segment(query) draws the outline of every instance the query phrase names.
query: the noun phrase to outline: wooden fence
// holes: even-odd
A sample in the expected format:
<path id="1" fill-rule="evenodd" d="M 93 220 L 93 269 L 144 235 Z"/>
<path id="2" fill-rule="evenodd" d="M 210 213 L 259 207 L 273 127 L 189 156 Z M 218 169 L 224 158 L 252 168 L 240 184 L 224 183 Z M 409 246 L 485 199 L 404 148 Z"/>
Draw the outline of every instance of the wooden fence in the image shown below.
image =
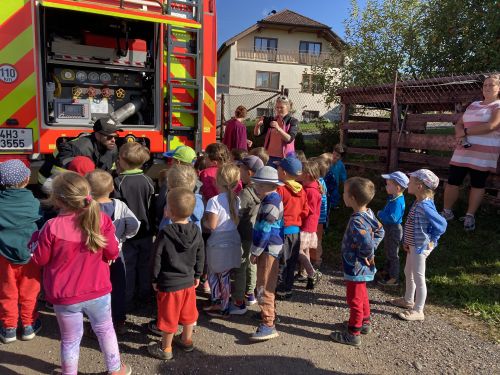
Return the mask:
<path id="1" fill-rule="evenodd" d="M 401 81 L 390 84 L 365 87 L 352 87 L 338 91 L 341 101 L 342 108 L 341 123 L 341 141 L 348 146 L 348 159 L 347 163 L 354 167 L 369 168 L 384 172 L 398 170 L 408 171 L 420 168 L 428 168 L 433 170 L 446 182 L 450 157 L 456 145 L 456 140 L 450 123 L 455 123 L 471 102 L 482 99 L 482 87 L 483 75 L 464 75 L 421 80 Z M 487 198 L 494 203 L 500 203 L 500 162 L 496 174 L 491 174 L 486 187 L 495 191 Z M 360 137 L 374 140 L 369 147 L 358 141 Z M 360 108 L 364 109 L 360 115 Z"/>

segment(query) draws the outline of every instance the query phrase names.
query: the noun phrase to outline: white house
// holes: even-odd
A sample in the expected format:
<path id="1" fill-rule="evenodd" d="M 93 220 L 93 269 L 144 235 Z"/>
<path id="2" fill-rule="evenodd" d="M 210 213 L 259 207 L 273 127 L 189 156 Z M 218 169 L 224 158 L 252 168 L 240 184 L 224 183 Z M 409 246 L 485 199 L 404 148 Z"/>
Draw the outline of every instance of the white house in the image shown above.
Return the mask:
<path id="1" fill-rule="evenodd" d="M 271 95 L 254 90 L 278 90 L 282 87 L 289 90 L 289 96 L 293 104 L 294 116 L 302 120 L 306 120 L 322 116 L 332 119 L 338 115 L 326 107 L 321 94 L 321 89 L 311 73 L 311 66 L 338 54 L 339 68 L 343 61 L 341 52 L 346 43 L 326 25 L 292 11 L 286 9 L 278 12 L 273 11 L 270 15 L 223 43 L 218 51 L 218 93 L 226 93 L 225 116 L 231 116 L 238 104 L 252 107 Z M 268 113 L 272 107 L 267 103 L 263 103 L 250 113 L 250 117 L 260 116 Z"/>

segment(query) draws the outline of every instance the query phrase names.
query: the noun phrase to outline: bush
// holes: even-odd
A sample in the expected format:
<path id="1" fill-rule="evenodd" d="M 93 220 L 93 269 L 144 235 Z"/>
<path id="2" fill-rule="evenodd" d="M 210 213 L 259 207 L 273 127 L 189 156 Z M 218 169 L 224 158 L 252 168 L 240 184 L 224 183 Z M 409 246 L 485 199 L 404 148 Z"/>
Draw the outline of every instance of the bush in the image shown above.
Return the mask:
<path id="1" fill-rule="evenodd" d="M 322 151 L 327 152 L 332 152 L 334 145 L 340 143 L 340 122 L 330 122 L 326 120 L 317 120 L 315 124 L 319 132 L 318 142 Z"/>

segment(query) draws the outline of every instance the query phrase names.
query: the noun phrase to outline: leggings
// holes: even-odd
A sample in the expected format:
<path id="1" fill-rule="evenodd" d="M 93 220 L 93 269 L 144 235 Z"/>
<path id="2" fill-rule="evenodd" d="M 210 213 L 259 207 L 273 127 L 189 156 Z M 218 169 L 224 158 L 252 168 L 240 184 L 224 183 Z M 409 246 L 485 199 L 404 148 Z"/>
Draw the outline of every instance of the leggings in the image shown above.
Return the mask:
<path id="1" fill-rule="evenodd" d="M 88 316 L 93 330 L 97 336 L 101 350 L 104 355 L 108 372 L 119 371 L 121 366 L 120 354 L 111 316 L 111 298 L 109 293 L 107 295 L 94 299 L 70 305 L 54 305 L 54 309 L 56 314 L 61 336 L 61 360 L 62 374 L 67 375 L 72 375 L 77 374 L 80 348 L 80 344 L 83 334 L 83 312 Z"/>
<path id="2" fill-rule="evenodd" d="M 414 310 L 418 312 L 423 312 L 424 307 L 427 294 L 425 275 L 426 259 L 429 253 L 427 251 L 421 254 L 417 254 L 415 247 L 411 246 L 409 252 L 407 253 L 405 269 L 404 271 L 406 280 L 405 302 L 414 303 L 413 311 Z"/>
<path id="3" fill-rule="evenodd" d="M 229 305 L 231 292 L 230 271 L 232 270 L 228 270 L 220 273 L 214 273 L 210 272 L 208 277 L 208 281 L 211 289 L 211 298 L 212 302 L 219 301 L 221 302 L 221 310 L 225 311 L 229 309 Z"/>

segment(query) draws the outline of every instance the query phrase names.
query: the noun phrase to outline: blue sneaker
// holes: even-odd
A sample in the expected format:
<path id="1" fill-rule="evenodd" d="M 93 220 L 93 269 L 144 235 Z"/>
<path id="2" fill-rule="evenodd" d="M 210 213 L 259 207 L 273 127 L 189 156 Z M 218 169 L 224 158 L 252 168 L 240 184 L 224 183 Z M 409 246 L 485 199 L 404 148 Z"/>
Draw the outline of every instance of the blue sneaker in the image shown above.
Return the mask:
<path id="1" fill-rule="evenodd" d="M 242 302 L 242 303 L 238 305 L 233 303 L 233 304 L 230 305 L 229 312 L 230 315 L 243 315 L 247 312 L 247 308 L 245 302 Z"/>
<path id="2" fill-rule="evenodd" d="M 42 328 L 42 324 L 40 319 L 38 319 L 32 324 L 34 325 L 24 326 L 23 328 L 21 340 L 26 341 L 32 340 L 41 329 Z"/>
<path id="3" fill-rule="evenodd" d="M 13 342 L 17 340 L 16 333 L 16 328 L 8 328 L 0 327 L 0 340 L 5 344 Z"/>
<path id="4" fill-rule="evenodd" d="M 247 306 L 249 306 L 253 305 L 257 303 L 257 299 L 256 299 L 254 294 L 253 293 L 249 293 L 245 295 L 246 303 Z"/>
<path id="5" fill-rule="evenodd" d="M 279 336 L 275 326 L 269 327 L 263 324 L 261 324 L 257 329 L 257 330 L 250 338 L 250 340 L 255 341 L 265 341 Z"/>

